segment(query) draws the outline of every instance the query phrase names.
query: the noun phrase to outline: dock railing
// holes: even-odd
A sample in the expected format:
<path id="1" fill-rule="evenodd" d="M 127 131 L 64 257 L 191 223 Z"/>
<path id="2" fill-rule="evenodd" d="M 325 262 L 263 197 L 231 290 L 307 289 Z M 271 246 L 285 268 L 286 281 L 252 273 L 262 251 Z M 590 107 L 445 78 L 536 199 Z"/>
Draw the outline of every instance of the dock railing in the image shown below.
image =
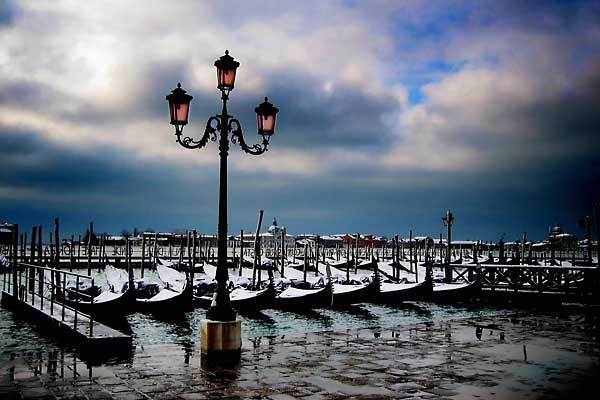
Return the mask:
<path id="1" fill-rule="evenodd" d="M 73 315 L 73 329 L 76 330 L 80 320 L 89 321 L 89 336 L 93 338 L 93 331 L 94 321 L 92 315 L 80 312 L 78 305 L 83 301 L 93 305 L 94 297 L 81 291 L 82 286 L 94 287 L 94 277 L 47 267 L 24 263 L 18 263 L 17 268 L 3 274 L 3 291 L 13 295 L 16 300 L 48 312 L 53 316 L 55 311 L 60 312 L 61 322 L 65 323 L 66 312 Z"/>
<path id="2" fill-rule="evenodd" d="M 450 269 L 451 282 L 456 283 L 478 281 L 482 288 L 492 291 L 500 290 L 518 292 L 524 291 L 542 293 L 559 293 L 581 295 L 600 295 L 600 269 L 595 266 L 577 266 L 523 265 L 501 264 L 463 264 L 459 265 L 451 264 Z M 438 267 L 448 268 L 446 264 Z"/>
<path id="3" fill-rule="evenodd" d="M 488 288 L 492 291 L 502 289 L 517 291 L 534 291 L 540 293 L 552 293 L 579 294 L 584 295 L 597 294 L 599 287 L 599 268 L 594 266 L 559 266 L 537 265 L 511 265 L 481 264 L 478 268 L 478 278 L 483 288 Z"/>

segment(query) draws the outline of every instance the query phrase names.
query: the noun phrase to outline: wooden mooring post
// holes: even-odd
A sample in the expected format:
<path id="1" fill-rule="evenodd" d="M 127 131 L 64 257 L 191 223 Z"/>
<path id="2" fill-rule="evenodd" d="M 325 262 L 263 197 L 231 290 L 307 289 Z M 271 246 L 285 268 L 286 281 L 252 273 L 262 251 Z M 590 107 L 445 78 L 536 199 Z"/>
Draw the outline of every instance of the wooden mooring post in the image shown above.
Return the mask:
<path id="1" fill-rule="evenodd" d="M 76 265 L 78 266 L 80 262 L 81 250 L 81 235 L 78 235 L 77 248 L 77 258 Z"/>
<path id="2" fill-rule="evenodd" d="M 13 261 L 13 296 L 16 298 L 18 295 L 18 269 L 19 271 L 18 262 L 18 256 L 17 251 L 18 247 L 19 227 L 20 225 L 16 224 L 12 226 L 13 232 L 13 247 L 12 251 Z"/>
<path id="3" fill-rule="evenodd" d="M 286 228 L 282 228 L 281 233 L 281 246 L 280 244 L 281 250 L 281 276 L 285 278 L 284 272 L 286 253 L 286 247 L 285 243 L 286 235 Z"/>
<path id="4" fill-rule="evenodd" d="M 244 252 L 244 233 L 243 229 L 241 230 L 240 231 L 240 254 L 238 270 L 238 276 L 241 277 L 242 275 L 243 270 Z M 283 274 L 282 272 L 282 276 L 283 278 Z"/>
<path id="5" fill-rule="evenodd" d="M 73 271 L 74 263 L 74 246 L 73 248 L 74 242 L 74 235 L 71 235 L 71 238 L 69 246 L 69 271 L 71 272 Z"/>
<path id="6" fill-rule="evenodd" d="M 158 261 L 158 234 L 156 231 L 154 235 L 153 254 L 153 265 L 155 271 Z M 188 256 L 189 254 L 189 243 L 188 245 Z M 188 240 L 189 238 L 189 231 L 188 233 Z"/>
<path id="7" fill-rule="evenodd" d="M 358 273 L 359 257 L 359 252 L 360 238 L 360 234 L 361 233 L 357 232 L 356 237 L 356 242 L 355 240 L 356 246 L 356 252 L 354 266 L 355 268 L 354 273 L 356 274 Z"/>
<path id="8" fill-rule="evenodd" d="M 141 255 L 140 265 L 141 269 L 140 274 L 142 279 L 144 276 L 145 261 L 146 245 L 146 236 L 144 232 L 142 232 L 142 236 Z"/>
<path id="9" fill-rule="evenodd" d="M 183 233 L 179 235 L 179 262 L 180 266 L 183 262 L 184 252 L 184 235 Z M 209 261 L 206 259 L 205 257 L 205 261 Z"/>
<path id="10" fill-rule="evenodd" d="M 190 267 L 192 271 L 196 263 L 197 242 L 197 232 L 194 228 L 194 230 L 192 230 L 192 253 Z"/>
<path id="11" fill-rule="evenodd" d="M 90 222 L 89 226 L 89 230 L 87 248 L 87 268 L 88 270 L 87 273 L 89 277 L 91 274 L 91 268 L 92 248 L 93 227 L 93 222 Z"/>
<path id="12" fill-rule="evenodd" d="M 254 240 L 254 252 L 253 263 L 252 286 L 254 290 L 256 287 L 256 280 L 257 264 L 260 263 L 261 258 L 260 249 L 260 231 L 262 224 L 263 215 L 264 211 L 259 209 L 259 213 L 258 220 Z"/>
<path id="13" fill-rule="evenodd" d="M 61 249 L 60 243 L 59 228 L 59 219 L 55 217 L 54 224 L 54 240 L 56 249 L 55 254 L 55 258 L 53 261 L 54 265 L 55 263 L 55 268 L 60 269 Z"/>
<path id="14" fill-rule="evenodd" d="M 297 243 L 296 239 L 294 239 L 294 244 L 292 258 L 292 263 L 295 264 L 296 262 Z"/>
<path id="15" fill-rule="evenodd" d="M 320 237 L 317 235 L 315 239 L 315 276 L 318 276 L 319 274 L 318 265 L 319 267 L 319 245 Z"/>
<path id="16" fill-rule="evenodd" d="M 409 231 L 409 268 L 412 273 L 413 271 L 413 232 L 411 228 Z"/>
<path id="17" fill-rule="evenodd" d="M 445 283 L 451 283 L 452 279 L 453 271 L 451 266 L 452 248 L 452 227 L 454 219 L 453 213 L 449 210 L 447 210 L 446 216 L 442 219 L 444 224 L 447 228 L 447 247 L 445 267 Z"/>
<path id="18" fill-rule="evenodd" d="M 36 260 L 35 254 L 36 250 L 37 228 L 37 226 L 33 225 L 35 226 L 32 226 L 32 230 L 30 248 L 30 255 L 28 261 L 28 263 L 33 264 L 35 264 Z"/>
<path id="19" fill-rule="evenodd" d="M 303 274 L 303 280 L 306 285 L 307 280 L 307 276 L 308 256 L 308 243 L 306 240 L 304 247 Z"/>

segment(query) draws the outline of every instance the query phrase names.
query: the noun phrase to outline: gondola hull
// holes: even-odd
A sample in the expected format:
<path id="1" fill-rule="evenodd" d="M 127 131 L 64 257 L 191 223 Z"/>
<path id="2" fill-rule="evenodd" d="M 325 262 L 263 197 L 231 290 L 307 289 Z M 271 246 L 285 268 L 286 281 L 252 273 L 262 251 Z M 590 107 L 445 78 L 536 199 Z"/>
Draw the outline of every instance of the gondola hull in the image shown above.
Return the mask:
<path id="1" fill-rule="evenodd" d="M 365 285 L 355 285 L 333 284 L 333 307 L 360 303 L 369 302 L 377 298 L 379 293 L 379 280 L 374 278 L 371 282 Z"/>
<path id="2" fill-rule="evenodd" d="M 378 262 L 374 259 L 373 260 L 367 261 L 368 262 L 363 261 L 358 264 L 357 269 L 360 270 L 374 271 L 378 266 Z"/>
<path id="3" fill-rule="evenodd" d="M 398 304 L 405 301 L 416 300 L 420 300 L 429 297 L 433 288 L 429 281 L 424 281 L 420 283 L 408 283 L 404 284 L 386 283 L 381 283 L 380 292 L 377 298 L 377 302 L 387 304 Z"/>
<path id="4" fill-rule="evenodd" d="M 302 289 L 288 288 L 276 297 L 273 302 L 273 307 L 279 309 L 295 311 L 304 311 L 309 309 L 318 308 L 331 307 L 333 303 L 333 297 L 332 284 L 330 283 L 324 287 L 319 289 Z"/>
<path id="5" fill-rule="evenodd" d="M 454 303 L 468 300 L 479 293 L 480 286 L 474 282 L 461 284 L 437 284 L 430 293 L 429 298 L 431 301 L 443 303 Z"/>
<path id="6" fill-rule="evenodd" d="M 77 301 L 59 296 L 57 300 L 86 314 L 92 315 L 97 318 L 101 318 L 105 319 L 113 317 L 120 317 L 132 311 L 134 307 L 134 298 L 128 293 L 119 293 L 119 294 L 108 292 L 111 296 L 111 298 L 104 300 L 105 295 L 97 296 L 93 302 L 81 300 Z M 101 300 L 95 300 L 99 298 Z"/>
<path id="7" fill-rule="evenodd" d="M 266 289 L 255 291 L 251 291 L 243 289 L 235 289 L 241 292 L 235 293 L 235 291 L 230 294 L 230 305 L 237 311 L 257 311 L 271 306 L 275 297 L 275 292 L 273 288 L 270 287 Z M 212 300 L 212 296 L 194 296 L 194 305 L 204 308 L 210 307 Z"/>
<path id="8" fill-rule="evenodd" d="M 185 311 L 192 308 L 192 295 L 191 290 L 187 289 L 187 284 L 183 291 L 175 291 L 171 289 L 163 288 L 159 293 L 159 294 L 148 299 L 135 298 L 135 309 L 142 312 L 151 313 L 164 314 L 169 313 Z"/>

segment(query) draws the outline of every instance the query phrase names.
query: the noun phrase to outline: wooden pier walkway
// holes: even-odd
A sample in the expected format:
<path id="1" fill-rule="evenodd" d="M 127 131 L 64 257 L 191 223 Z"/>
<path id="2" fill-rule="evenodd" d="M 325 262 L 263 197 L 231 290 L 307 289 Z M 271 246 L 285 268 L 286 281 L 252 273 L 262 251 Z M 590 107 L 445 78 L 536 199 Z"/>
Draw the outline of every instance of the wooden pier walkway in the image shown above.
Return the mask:
<path id="1" fill-rule="evenodd" d="M 56 333 L 69 335 L 80 344 L 87 346 L 108 345 L 115 345 L 119 346 L 131 344 L 131 336 L 125 334 L 95 320 L 88 315 L 75 310 L 57 301 L 49 302 L 48 300 L 44 301 L 36 294 L 29 293 L 29 297 L 27 302 L 15 297 L 7 291 L 2 291 L 2 306 L 24 314 L 29 315 L 38 323 L 42 323 L 55 331 Z"/>
<path id="2" fill-rule="evenodd" d="M 30 264 L 17 263 L 12 272 L 3 274 L 3 287 L 1 297 L 1 305 L 29 318 L 39 325 L 43 325 L 47 333 L 54 336 L 67 337 L 78 345 L 82 345 L 87 348 L 93 348 L 100 345 L 106 348 L 116 348 L 131 347 L 132 337 L 97 321 L 94 317 L 60 301 L 61 296 L 73 295 L 77 299 L 88 296 L 75 288 L 80 288 L 82 283 L 85 286 L 94 287 L 94 279 L 88 276 Z"/>

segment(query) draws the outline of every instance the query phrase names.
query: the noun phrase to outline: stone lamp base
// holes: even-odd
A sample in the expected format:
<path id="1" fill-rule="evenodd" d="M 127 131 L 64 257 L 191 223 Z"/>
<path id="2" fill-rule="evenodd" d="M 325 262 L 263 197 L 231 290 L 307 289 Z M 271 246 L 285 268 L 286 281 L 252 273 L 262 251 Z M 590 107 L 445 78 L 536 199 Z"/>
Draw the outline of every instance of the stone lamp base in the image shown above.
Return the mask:
<path id="1" fill-rule="evenodd" d="M 238 319 L 234 321 L 218 321 L 203 319 L 201 322 L 200 330 L 201 352 L 202 356 L 216 357 L 221 358 L 239 358 L 241 353 L 241 321 Z"/>

